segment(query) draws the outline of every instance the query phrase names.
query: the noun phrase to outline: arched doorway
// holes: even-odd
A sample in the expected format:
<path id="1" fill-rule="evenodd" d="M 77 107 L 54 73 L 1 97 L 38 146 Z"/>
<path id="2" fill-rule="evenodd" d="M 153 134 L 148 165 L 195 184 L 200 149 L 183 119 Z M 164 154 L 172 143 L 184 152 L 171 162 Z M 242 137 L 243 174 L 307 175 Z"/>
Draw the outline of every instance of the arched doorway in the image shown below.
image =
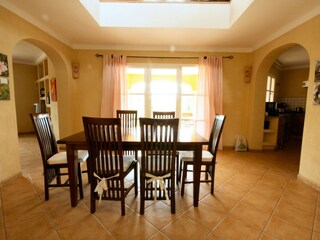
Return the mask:
<path id="1" fill-rule="evenodd" d="M 256 80 L 253 95 L 254 102 L 252 106 L 252 123 L 254 122 L 256 124 L 251 124 L 250 129 L 250 136 L 256 140 L 254 144 L 256 149 L 263 149 L 264 137 L 264 129 L 266 93 L 267 80 L 269 75 L 270 75 L 270 71 L 281 55 L 291 49 L 296 48 L 303 48 L 309 59 L 309 56 L 306 50 L 301 45 L 297 44 L 286 44 L 272 50 L 263 57 L 256 67 L 255 78 Z M 290 113 L 297 110 L 301 112 L 301 108 L 297 109 L 296 105 L 291 103 L 287 103 L 285 111 Z M 301 96 L 287 96 L 278 96 L 274 100 L 282 102 L 288 98 L 287 100 L 291 98 L 299 97 Z M 283 82 L 281 83 L 281 78 L 276 88 L 281 87 L 286 90 L 293 86 L 288 86 Z M 308 76 L 301 79 L 300 83 L 301 90 L 305 91 L 305 99 L 306 97 L 306 89 L 302 89 L 302 82 L 308 80 Z M 303 111 L 307 111 L 304 102 L 304 107 Z M 306 73 L 309 75 L 309 65 Z"/>
<path id="2" fill-rule="evenodd" d="M 55 80 L 56 86 L 58 90 L 61 88 L 59 80 L 63 79 L 67 79 L 67 75 L 66 66 L 62 58 L 56 50 L 44 43 L 37 40 L 25 39 L 16 43 L 13 53 L 13 71 L 14 79 L 15 99 L 18 129 L 18 133 L 27 133 L 34 132 L 29 114 L 35 112 L 34 104 L 44 102 L 44 108 L 41 112 L 45 111 L 50 113 L 56 136 L 59 138 L 60 131 L 59 130 L 60 126 L 59 109 L 59 98 L 53 99 L 51 81 Z M 38 152 L 37 141 L 30 142 L 30 139 L 27 139 L 27 143 L 31 143 L 27 148 L 31 146 L 37 151 L 26 152 L 24 151 L 20 152 L 20 161 L 23 169 L 26 165 L 26 161 L 34 159 L 34 161 L 39 161 L 40 155 L 29 155 Z M 36 173 L 41 173 L 42 171 L 33 167 L 39 165 L 28 162 L 29 166 L 33 166 L 32 171 Z M 45 97 L 41 95 L 43 88 L 45 91 Z M 21 153 L 27 155 L 22 157 Z"/>

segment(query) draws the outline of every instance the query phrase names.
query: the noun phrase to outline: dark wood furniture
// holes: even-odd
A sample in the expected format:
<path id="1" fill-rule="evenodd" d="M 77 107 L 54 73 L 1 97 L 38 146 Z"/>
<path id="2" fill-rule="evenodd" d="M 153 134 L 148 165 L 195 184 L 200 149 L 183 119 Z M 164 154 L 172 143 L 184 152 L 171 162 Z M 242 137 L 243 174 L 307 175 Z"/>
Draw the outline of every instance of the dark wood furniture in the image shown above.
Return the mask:
<path id="1" fill-rule="evenodd" d="M 68 187 L 69 185 L 68 181 L 62 182 L 61 176 L 69 175 L 66 171 L 60 171 L 68 168 L 66 152 L 59 152 L 55 136 L 52 127 L 49 114 L 47 113 L 41 113 L 39 114 L 30 114 L 31 120 L 36 133 L 41 153 L 42 158 L 44 178 L 45 198 L 46 201 L 49 200 L 49 188 L 56 187 Z M 88 151 L 79 151 L 79 155 L 73 159 L 78 159 L 77 161 L 73 160 L 74 164 L 77 166 L 76 170 L 77 174 L 73 173 L 74 182 L 73 183 L 75 188 L 79 185 L 80 196 L 81 200 L 83 198 L 82 175 L 81 168 L 81 164 L 87 160 L 88 156 Z"/>
<path id="2" fill-rule="evenodd" d="M 177 143 L 179 119 L 166 119 L 144 118 L 140 118 L 141 149 L 140 170 L 140 214 L 144 214 L 145 204 L 145 200 L 170 200 L 171 209 L 171 213 L 175 213 L 175 163 Z"/>
<path id="3" fill-rule="evenodd" d="M 136 110 L 117 110 L 116 113 L 117 118 L 120 118 L 121 120 L 121 126 L 123 131 L 127 129 L 133 128 L 137 127 L 138 119 L 138 114 Z"/>
<path id="4" fill-rule="evenodd" d="M 175 117 L 175 112 L 173 111 L 154 111 L 153 114 L 153 118 L 164 119 L 176 118 Z M 176 157 L 176 183 L 178 184 L 180 180 L 181 176 L 179 174 L 180 165 L 180 161 L 179 152 L 177 152 Z"/>
<path id="5" fill-rule="evenodd" d="M 161 118 L 159 119 L 166 118 L 175 118 L 175 112 L 173 111 L 154 111 L 153 114 L 153 118 Z"/>
<path id="6" fill-rule="evenodd" d="M 210 135 L 208 150 L 202 152 L 202 158 L 201 165 L 205 166 L 205 169 L 201 171 L 205 173 L 205 179 L 201 179 L 200 182 L 211 182 L 211 194 L 215 193 L 214 192 L 214 179 L 215 173 L 216 157 L 218 149 L 219 143 L 225 120 L 225 115 L 215 115 L 214 121 Z M 188 169 L 188 166 L 194 166 L 193 156 L 193 152 L 181 152 L 181 163 L 182 173 L 182 177 L 181 196 L 185 195 L 184 194 L 185 183 L 193 183 L 194 181 L 186 181 L 187 175 L 187 171 L 193 171 Z M 208 176 L 208 175 L 210 175 L 210 180 Z"/>
<path id="7" fill-rule="evenodd" d="M 91 213 L 94 213 L 96 209 L 96 200 L 108 200 L 121 201 L 121 214 L 125 216 L 125 198 L 131 189 L 135 188 L 135 195 L 138 195 L 137 178 L 137 162 L 134 156 L 130 155 L 123 155 L 122 137 L 121 130 L 121 122 L 120 118 L 95 118 L 83 117 L 83 122 L 90 159 L 88 161 L 89 168 L 90 187 L 90 209 Z M 134 173 L 134 182 L 126 186 L 125 185 L 125 178 L 133 171 Z"/>
<path id="8" fill-rule="evenodd" d="M 193 186 L 194 196 L 193 202 L 194 206 L 198 206 L 199 195 L 200 175 L 200 170 L 202 154 L 202 149 L 203 145 L 208 145 L 209 141 L 196 133 L 192 129 L 188 128 L 180 128 L 179 130 L 177 146 L 177 150 L 183 150 L 194 151 L 194 176 L 195 182 Z M 58 144 L 65 144 L 66 146 L 68 162 L 68 169 L 70 184 L 70 192 L 71 206 L 73 207 L 77 206 L 78 201 L 77 198 L 77 177 L 78 165 L 75 160 L 78 154 L 78 150 L 83 149 L 87 149 L 87 146 L 84 132 L 80 132 L 58 140 Z M 122 134 L 122 141 L 124 150 L 137 150 L 141 149 L 141 145 L 140 132 L 139 128 L 135 128 L 128 132 Z"/>

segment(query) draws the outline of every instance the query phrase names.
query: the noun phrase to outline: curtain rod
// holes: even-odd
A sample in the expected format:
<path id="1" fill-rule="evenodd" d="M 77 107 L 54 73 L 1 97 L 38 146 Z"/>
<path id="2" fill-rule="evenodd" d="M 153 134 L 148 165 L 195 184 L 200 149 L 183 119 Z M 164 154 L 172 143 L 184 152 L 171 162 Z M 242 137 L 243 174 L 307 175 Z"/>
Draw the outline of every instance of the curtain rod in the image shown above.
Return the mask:
<path id="1" fill-rule="evenodd" d="M 200 57 L 176 57 L 172 56 L 172 57 L 167 56 L 163 57 L 157 56 L 127 56 L 127 58 L 158 58 L 162 59 L 160 58 L 176 59 L 197 59 Z M 231 56 L 224 56 L 221 58 L 232 59 L 234 58 L 233 55 L 229 55 Z M 97 57 L 103 57 L 103 55 L 99 54 L 94 55 Z M 207 56 L 204 56 L 204 58 L 207 58 Z M 111 56 L 113 56 L 112 54 Z"/>

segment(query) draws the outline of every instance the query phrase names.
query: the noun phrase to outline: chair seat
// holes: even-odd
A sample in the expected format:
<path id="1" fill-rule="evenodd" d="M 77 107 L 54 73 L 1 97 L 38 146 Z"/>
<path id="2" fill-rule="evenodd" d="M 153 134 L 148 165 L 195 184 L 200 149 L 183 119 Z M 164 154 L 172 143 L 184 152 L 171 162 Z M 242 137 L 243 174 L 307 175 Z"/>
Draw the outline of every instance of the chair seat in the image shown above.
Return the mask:
<path id="1" fill-rule="evenodd" d="M 181 161 L 186 162 L 193 162 L 193 153 L 195 152 L 191 151 L 180 151 Z M 211 162 L 213 157 L 213 155 L 208 151 L 204 151 L 206 150 L 202 151 L 202 162 Z"/>
<path id="2" fill-rule="evenodd" d="M 47 162 L 50 165 L 63 164 L 67 164 L 67 156 L 65 151 L 57 153 L 48 159 Z M 84 150 L 79 150 L 78 153 L 78 160 L 80 163 L 86 161 L 86 160 L 88 157 L 89 156 L 88 151 Z"/>

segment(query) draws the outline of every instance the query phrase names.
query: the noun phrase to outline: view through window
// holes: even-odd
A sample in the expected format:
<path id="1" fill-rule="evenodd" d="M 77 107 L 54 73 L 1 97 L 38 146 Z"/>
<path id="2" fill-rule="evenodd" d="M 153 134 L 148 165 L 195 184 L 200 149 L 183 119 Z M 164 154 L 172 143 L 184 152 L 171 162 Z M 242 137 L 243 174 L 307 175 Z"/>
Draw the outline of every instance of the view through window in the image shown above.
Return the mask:
<path id="1" fill-rule="evenodd" d="M 275 78 L 273 76 L 269 75 L 267 79 L 266 97 L 266 102 L 274 102 L 274 98 L 275 82 Z"/>
<path id="2" fill-rule="evenodd" d="M 178 65 L 172 66 L 168 65 L 158 66 L 139 66 L 129 65 L 127 69 L 127 104 L 126 102 L 127 109 L 137 109 L 139 116 L 151 117 L 153 111 L 176 111 L 176 117 L 180 118 L 181 124 L 191 126 L 193 126 L 195 121 L 197 93 L 198 73 L 198 66 L 190 66 Z"/>

